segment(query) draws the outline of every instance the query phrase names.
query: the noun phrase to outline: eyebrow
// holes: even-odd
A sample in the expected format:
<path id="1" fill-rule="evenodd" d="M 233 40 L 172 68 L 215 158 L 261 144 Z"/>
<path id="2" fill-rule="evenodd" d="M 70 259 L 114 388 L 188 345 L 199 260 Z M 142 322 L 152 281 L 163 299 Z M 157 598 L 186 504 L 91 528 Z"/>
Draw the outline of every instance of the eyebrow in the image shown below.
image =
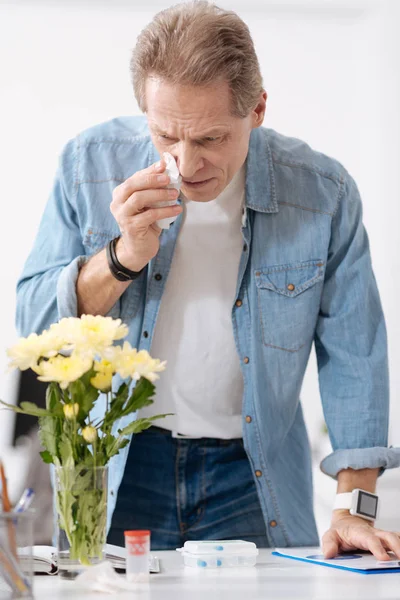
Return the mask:
<path id="1" fill-rule="evenodd" d="M 212 137 L 219 134 L 220 135 L 228 133 L 227 129 L 223 126 L 217 126 L 199 135 L 194 136 L 194 139 L 202 139 L 208 137 Z M 174 139 L 174 136 L 169 134 L 169 133 L 156 125 L 151 125 L 151 128 L 157 133 L 165 135 Z"/>

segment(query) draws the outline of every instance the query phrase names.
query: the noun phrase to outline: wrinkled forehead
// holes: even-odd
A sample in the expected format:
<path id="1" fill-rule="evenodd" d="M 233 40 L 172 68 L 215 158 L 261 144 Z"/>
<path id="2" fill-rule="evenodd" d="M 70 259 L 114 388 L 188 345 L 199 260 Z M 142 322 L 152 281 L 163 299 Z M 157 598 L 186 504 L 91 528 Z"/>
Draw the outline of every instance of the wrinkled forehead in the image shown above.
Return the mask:
<path id="1" fill-rule="evenodd" d="M 201 131 L 212 128 L 231 129 L 235 118 L 231 113 L 231 93 L 227 82 L 217 82 L 213 85 L 201 86 L 185 86 L 177 84 L 173 84 L 157 79 L 149 78 L 146 82 L 146 114 L 150 126 L 164 131 L 172 126 L 189 128 Z"/>

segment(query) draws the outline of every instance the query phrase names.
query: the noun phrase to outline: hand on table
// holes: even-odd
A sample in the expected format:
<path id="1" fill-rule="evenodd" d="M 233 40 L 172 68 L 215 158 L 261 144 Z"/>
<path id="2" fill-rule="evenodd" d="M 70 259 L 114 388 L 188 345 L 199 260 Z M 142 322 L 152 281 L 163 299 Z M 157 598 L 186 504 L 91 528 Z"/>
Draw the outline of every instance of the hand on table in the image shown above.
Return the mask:
<path id="1" fill-rule="evenodd" d="M 386 551 L 392 551 L 400 559 L 400 532 L 391 532 L 375 528 L 373 523 L 359 517 L 350 515 L 348 511 L 334 515 L 330 529 L 322 536 L 322 550 L 325 558 L 332 558 L 342 551 L 364 550 L 369 551 L 374 555 L 377 560 L 382 561 L 394 559 Z"/>

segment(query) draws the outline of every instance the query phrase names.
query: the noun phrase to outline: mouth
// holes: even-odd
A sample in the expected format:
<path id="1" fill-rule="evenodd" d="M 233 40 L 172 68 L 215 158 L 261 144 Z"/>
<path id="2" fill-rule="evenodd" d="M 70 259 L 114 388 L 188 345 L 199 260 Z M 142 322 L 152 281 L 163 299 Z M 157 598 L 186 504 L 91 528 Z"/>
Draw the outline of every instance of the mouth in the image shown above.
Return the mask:
<path id="1" fill-rule="evenodd" d="M 213 178 L 212 178 L 197 182 L 191 182 L 183 180 L 182 182 L 187 188 L 192 189 L 197 189 L 201 187 L 205 186 L 212 181 Z"/>

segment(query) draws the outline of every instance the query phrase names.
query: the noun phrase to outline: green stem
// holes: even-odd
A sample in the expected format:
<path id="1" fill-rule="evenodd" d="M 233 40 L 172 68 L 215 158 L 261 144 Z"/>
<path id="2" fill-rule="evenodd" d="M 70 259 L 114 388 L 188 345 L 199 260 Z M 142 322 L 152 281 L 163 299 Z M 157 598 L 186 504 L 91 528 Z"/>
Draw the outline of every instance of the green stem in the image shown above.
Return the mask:
<path id="1" fill-rule="evenodd" d="M 94 473 L 94 477 L 96 478 L 97 454 L 97 438 L 96 438 L 92 445 L 93 449 L 94 465 L 95 472 Z"/>

